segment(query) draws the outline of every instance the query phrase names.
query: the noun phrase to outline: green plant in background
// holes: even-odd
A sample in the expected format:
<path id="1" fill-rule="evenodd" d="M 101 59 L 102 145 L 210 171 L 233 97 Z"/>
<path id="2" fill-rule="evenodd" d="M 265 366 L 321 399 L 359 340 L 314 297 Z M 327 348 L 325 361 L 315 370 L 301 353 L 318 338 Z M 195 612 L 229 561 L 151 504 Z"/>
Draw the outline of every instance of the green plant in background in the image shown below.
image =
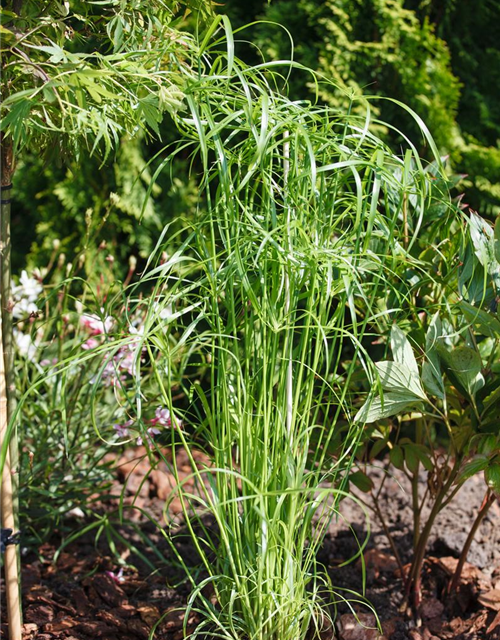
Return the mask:
<path id="1" fill-rule="evenodd" d="M 408 576 L 402 569 L 408 597 L 412 593 L 415 609 L 419 606 L 421 573 L 428 541 L 437 516 L 447 506 L 466 480 L 482 471 L 486 483 L 484 500 L 464 546 L 450 588 L 455 590 L 475 532 L 500 491 L 499 457 L 500 435 L 498 430 L 500 398 L 500 319 L 498 313 L 498 288 L 500 284 L 500 222 L 493 229 L 487 221 L 470 211 L 452 221 L 450 230 L 465 222 L 465 234 L 455 233 L 455 240 L 440 243 L 442 251 L 427 250 L 423 256 L 433 255 L 438 268 L 431 281 L 425 276 L 414 282 L 413 315 L 406 323 L 413 346 L 397 324 L 392 327 L 390 341 L 393 360 L 375 364 L 383 393 L 375 392 L 358 411 L 357 420 L 368 423 L 377 423 L 377 428 L 366 433 L 371 440 L 365 450 L 364 461 L 372 459 L 388 446 L 390 463 L 404 471 L 411 483 L 414 519 L 413 557 Z M 427 488 L 423 495 L 419 492 L 421 469 L 427 472 Z M 376 499 L 380 492 L 373 492 L 376 514 L 382 516 Z M 429 508 L 430 512 L 425 523 L 422 519 L 423 508 Z M 391 539 L 391 545 L 397 555 L 395 544 Z M 459 262 L 452 259 L 458 252 Z M 396 415 L 398 420 L 385 420 Z M 390 536 L 387 526 L 383 523 L 385 531 Z M 417 364 L 416 353 L 421 363 Z"/>
<path id="2" fill-rule="evenodd" d="M 150 142 L 140 135 L 132 139 L 123 139 L 111 163 L 102 166 L 98 156 L 58 167 L 30 154 L 25 155 L 16 172 L 17 180 L 23 188 L 15 191 L 12 223 L 13 245 L 13 270 L 32 269 L 47 263 L 50 258 L 54 241 L 61 243 L 61 248 L 69 257 L 80 250 L 82 238 L 86 235 L 89 210 L 95 227 L 105 218 L 107 223 L 101 226 L 97 246 L 104 242 L 115 259 L 117 271 L 125 276 L 128 259 L 133 254 L 139 261 L 139 270 L 153 250 L 167 220 L 187 215 L 195 210 L 196 188 L 188 176 L 185 160 L 179 158 L 172 170 L 173 180 L 166 176 L 157 182 L 151 194 L 146 196 L 155 162 L 146 161 L 147 156 L 152 154 Z M 169 133 L 167 123 L 162 123 L 162 141 L 167 141 Z M 89 269 L 86 274 L 91 278 L 93 269 Z"/>
<path id="3" fill-rule="evenodd" d="M 319 73 L 334 80 L 335 86 L 327 84 L 320 89 L 322 98 L 331 105 L 346 107 L 346 89 L 358 96 L 371 94 L 387 96 L 400 100 L 416 111 L 424 120 L 432 132 L 440 149 L 449 151 L 456 134 L 456 117 L 460 84 L 450 68 L 450 54 L 445 42 L 437 37 L 432 24 L 427 21 L 421 22 L 415 12 L 408 9 L 404 0 L 329 0 L 319 3 L 302 0 L 276 0 L 269 4 L 261 1 L 254 4 L 255 15 L 263 20 L 256 28 L 258 46 L 265 56 L 273 60 L 286 59 L 290 56 L 292 38 L 294 59 L 314 69 Z M 419 140 L 418 126 L 400 110 L 388 102 L 377 105 L 384 121 Z M 302 94 L 307 84 L 313 92 L 314 87 L 307 76 L 298 75 L 292 82 L 291 89 Z M 391 140 L 400 141 L 390 130 L 385 132 Z M 280 30 L 265 20 L 283 25 L 286 29 Z M 248 16 L 243 14 L 242 19 L 248 21 Z M 238 12 L 237 6 L 231 10 Z"/>
<path id="4" fill-rule="evenodd" d="M 85 264 L 85 249 L 69 264 L 59 249 L 54 248 L 52 259 L 47 268 L 35 271 L 37 277 L 30 277 L 24 270 L 13 288 L 14 341 L 17 396 L 21 399 L 18 409 L 18 420 L 21 448 L 19 493 L 21 506 L 20 523 L 26 544 L 33 541 L 40 543 L 49 537 L 67 515 L 75 514 L 81 517 L 90 513 L 94 502 L 103 498 L 111 477 L 112 460 L 105 458 L 112 447 L 98 442 L 92 421 L 90 398 L 96 394 L 94 379 L 106 355 L 101 352 L 105 332 L 119 331 L 116 320 L 108 315 L 109 300 L 121 290 L 121 283 L 112 277 L 113 266 L 103 258 L 102 263 L 95 262 L 94 282 L 90 282 L 80 276 Z M 112 425 L 116 412 L 116 405 L 109 393 L 102 390 L 97 419 L 100 424 Z"/>
<path id="5" fill-rule="evenodd" d="M 293 37 L 295 59 L 333 78 L 354 91 L 397 98 L 410 106 L 422 116 L 435 136 L 441 152 L 450 154 L 454 172 L 467 175 L 461 185 L 471 206 L 489 216 L 497 216 L 499 207 L 498 84 L 487 69 L 497 69 L 500 7 L 497 3 L 485 0 L 474 3 L 434 0 L 330 0 L 318 3 L 305 0 L 274 0 L 270 3 L 256 0 L 249 3 L 230 2 L 225 9 L 240 23 L 259 18 L 264 21 L 257 27 L 259 48 L 272 59 L 288 58 L 291 50 L 290 38 L 284 30 L 280 35 L 266 20 L 282 24 Z M 415 132 L 410 121 L 402 121 L 402 115 L 386 104 L 380 106 L 382 119 L 410 134 Z M 336 105 L 343 100 L 341 93 L 325 87 L 322 96 L 331 103 Z M 308 81 L 306 77 L 294 79 L 294 89 L 303 88 Z M 386 133 L 391 140 L 397 140 L 390 131 Z"/>
<path id="6" fill-rule="evenodd" d="M 491 219 L 499 214 L 500 194 L 498 184 L 500 180 L 500 151 L 498 143 L 500 128 L 498 68 L 499 56 L 498 42 L 500 34 L 499 22 L 500 10 L 498 3 L 487 0 L 478 0 L 473 4 L 453 1 L 441 2 L 437 0 L 409 0 L 408 5 L 416 11 L 421 20 L 429 20 L 435 27 L 436 34 L 446 42 L 451 55 L 451 64 L 454 74 L 461 83 L 461 95 L 458 107 L 457 122 L 459 128 L 452 144 L 448 148 L 451 153 L 456 171 L 468 174 L 462 185 L 470 205 Z"/>
<path id="7" fill-rule="evenodd" d="M 182 99 L 183 72 L 188 69 L 191 39 L 176 28 L 174 11 L 180 6 L 176 3 L 152 2 L 116 3 L 112 0 L 101 2 L 26 2 L 15 0 L 1 4 L 2 95 L 0 144 L 2 197 L 0 230 L 2 245 L 0 291 L 1 303 L 1 390 L 0 432 L 2 480 L 2 527 L 14 530 L 15 523 L 10 465 L 17 471 L 18 459 L 16 440 L 12 435 L 15 424 L 12 312 L 10 204 L 13 178 L 19 155 L 28 150 L 47 157 L 54 156 L 64 159 L 99 153 L 104 160 L 117 148 L 123 135 L 134 136 L 140 131 L 159 135 L 158 124 L 164 113 L 178 109 Z M 10 633 L 13 640 L 19 640 L 21 636 L 17 571 L 14 547 L 6 550 L 7 593 Z M 209 3 L 196 3 L 204 10 Z"/>
<path id="8" fill-rule="evenodd" d="M 409 105 L 423 117 L 436 139 L 441 152 L 451 154 L 453 171 L 464 176 L 460 188 L 466 191 L 466 201 L 484 215 L 494 215 L 498 206 L 499 158 L 497 121 L 498 85 L 486 71 L 494 67 L 498 39 L 499 7 L 488 0 L 479 0 L 471 7 L 467 3 L 409 0 L 330 0 L 320 3 L 252 0 L 244 3 L 233 0 L 218 8 L 233 18 L 236 24 L 245 24 L 256 18 L 277 21 L 292 34 L 295 60 L 335 79 L 336 85 L 361 93 L 389 96 Z M 25 153 L 25 163 L 19 163 L 19 183 L 24 186 L 12 195 L 23 224 L 32 230 L 29 236 L 15 237 L 18 249 L 13 256 L 19 270 L 25 268 L 28 250 L 28 264 L 45 263 L 53 238 L 62 238 L 67 228 L 77 236 L 82 227 L 83 210 L 90 206 L 100 209 L 111 191 L 118 193 L 126 210 L 111 220 L 102 238 L 119 247 L 138 243 L 134 252 L 145 256 L 150 247 L 148 238 L 158 234 L 157 228 L 177 216 L 194 210 L 191 185 L 185 182 L 188 172 L 183 159 L 174 174 L 181 183 L 171 189 L 164 177 L 159 184 L 163 188 L 150 203 L 144 220 L 140 223 L 128 200 L 139 200 L 141 179 L 132 192 L 125 185 L 137 179 L 138 166 L 150 161 L 160 147 L 134 142 L 130 146 L 135 159 L 132 167 L 127 153 L 118 155 L 116 169 L 101 169 L 102 189 L 94 180 L 97 161 L 83 156 L 73 176 L 65 176 L 64 171 L 50 169 L 33 181 L 33 172 L 39 172 L 39 161 Z M 273 25 L 262 23 L 254 26 L 252 37 L 268 59 L 288 59 L 292 52 L 289 34 Z M 418 143 L 418 131 L 413 122 L 388 101 L 377 104 L 382 120 L 404 131 Z M 325 84 L 321 96 L 332 106 L 345 106 L 349 103 L 341 90 Z M 291 95 L 304 96 L 311 85 L 309 75 L 295 73 L 291 82 Z M 157 125 L 164 141 L 171 138 L 173 129 L 170 119 L 166 118 Z M 194 32 L 198 25 L 188 15 L 181 28 Z M 261 62 L 255 56 L 256 48 L 246 47 L 245 59 Z M 399 138 L 388 129 L 383 133 L 392 143 L 400 144 Z M 35 224 L 45 239 L 46 247 L 41 246 L 35 235 Z M 90 194 L 82 198 L 82 192 L 91 186 Z M 80 206 L 78 217 L 73 216 L 76 206 Z M 81 183 L 78 193 L 72 183 Z M 31 186 L 24 181 L 28 173 Z M 35 197 L 38 204 L 35 211 L 33 205 Z M 64 227 L 56 222 L 64 219 Z"/>
<path id="9" fill-rule="evenodd" d="M 440 192 L 410 142 L 403 158 L 395 154 L 372 132 L 370 109 L 359 115 L 304 101 L 292 101 L 276 90 L 283 82 L 270 63 L 248 68 L 235 57 L 234 36 L 226 19 L 215 21 L 201 46 L 200 75 L 186 90 L 190 115 L 176 119 L 182 136 L 178 153 L 188 150 L 202 162 L 199 212 L 171 241 L 173 248 L 165 262 L 149 272 L 145 279 L 160 277 L 162 307 L 174 310 L 167 323 L 158 324 L 158 312 L 150 311 L 141 339 L 153 363 L 164 406 L 173 417 L 178 411 L 172 392 L 181 384 L 189 401 L 180 421 L 172 419 L 172 446 L 186 449 L 198 490 L 189 492 L 173 461 L 185 522 L 208 578 L 199 583 L 186 566 L 194 590 L 187 607 L 204 616 L 194 636 L 261 639 L 318 637 L 332 622 L 332 606 L 350 596 L 334 589 L 315 555 L 338 505 L 361 433 L 351 414 L 350 382 L 359 366 L 372 373 L 371 359 L 364 346 L 368 328 L 388 314 L 376 306 L 394 288 L 393 271 L 409 260 L 426 211 L 440 201 L 447 202 L 446 183 Z M 209 452 L 213 466 L 200 468 L 191 435 Z M 342 425 L 348 425 L 338 457 L 333 461 L 327 454 Z M 136 420 L 142 424 L 148 395 L 136 393 Z M 436 147 L 422 124 L 422 132 L 439 166 Z M 215 604 L 207 593 L 215 592 Z"/>

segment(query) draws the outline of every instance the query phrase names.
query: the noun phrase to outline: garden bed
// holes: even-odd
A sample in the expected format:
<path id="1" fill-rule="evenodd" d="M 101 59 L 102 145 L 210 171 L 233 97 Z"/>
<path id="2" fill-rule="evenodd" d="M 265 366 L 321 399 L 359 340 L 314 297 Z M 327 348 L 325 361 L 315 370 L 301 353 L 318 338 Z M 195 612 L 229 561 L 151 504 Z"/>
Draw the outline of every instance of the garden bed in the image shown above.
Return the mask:
<path id="1" fill-rule="evenodd" d="M 180 640 L 183 636 L 183 607 L 191 590 L 179 569 L 172 567 L 172 553 L 163 535 L 137 510 L 125 510 L 131 523 L 117 526 L 115 531 L 126 539 L 142 556 L 118 542 L 117 550 L 127 565 L 120 576 L 117 559 L 111 552 L 104 533 L 96 543 L 94 530 L 65 547 L 54 565 L 53 560 L 60 543 L 58 536 L 38 549 L 27 550 L 23 556 L 24 639 L 54 640 L 87 640 L 91 638 L 130 640 L 147 639 L 155 624 L 157 640 Z M 484 483 L 480 477 L 472 477 L 437 520 L 424 569 L 423 596 L 418 622 L 400 613 L 402 583 L 397 566 L 379 522 L 372 517 L 370 538 L 364 554 L 366 569 L 366 596 L 380 616 L 385 638 L 392 640 L 473 639 L 500 639 L 500 507 L 495 503 L 483 522 L 470 551 L 457 597 L 446 596 L 446 586 L 484 494 Z M 351 605 L 365 625 L 372 626 L 374 619 L 369 610 L 340 589 L 362 590 L 360 561 L 338 568 L 341 563 L 356 553 L 358 540 L 363 540 L 366 534 L 365 515 L 353 501 L 344 500 L 340 512 L 349 526 L 340 521 L 332 524 L 320 554 L 339 593 L 352 600 Z M 119 463 L 112 494 L 120 495 L 125 477 L 129 475 L 124 500 L 158 519 L 161 514 L 173 480 L 165 469 L 156 471 L 141 485 L 148 468 L 146 460 L 137 464 L 145 450 L 128 451 Z M 381 504 L 384 516 L 404 562 L 410 559 L 412 514 L 406 478 L 399 471 L 396 476 L 387 479 L 381 493 Z M 339 603 L 337 636 L 344 640 L 371 640 L 378 637 L 378 631 L 358 626 L 347 604 Z M 187 537 L 183 540 L 181 523 L 176 545 L 186 564 L 195 566 L 197 556 Z M 383 472 L 378 466 L 369 473 L 377 486 Z M 173 521 L 177 520 L 180 504 L 175 499 L 170 506 Z M 196 628 L 197 620 L 194 613 L 187 621 L 188 632 Z M 147 559 L 161 568 L 154 574 L 147 564 Z M 179 459 L 180 468 L 188 472 L 187 460 Z M 1 639 L 6 638 L 7 625 L 2 625 Z M 150 540 L 151 546 L 144 545 L 142 533 Z M 165 557 L 165 563 L 159 562 L 159 553 Z"/>

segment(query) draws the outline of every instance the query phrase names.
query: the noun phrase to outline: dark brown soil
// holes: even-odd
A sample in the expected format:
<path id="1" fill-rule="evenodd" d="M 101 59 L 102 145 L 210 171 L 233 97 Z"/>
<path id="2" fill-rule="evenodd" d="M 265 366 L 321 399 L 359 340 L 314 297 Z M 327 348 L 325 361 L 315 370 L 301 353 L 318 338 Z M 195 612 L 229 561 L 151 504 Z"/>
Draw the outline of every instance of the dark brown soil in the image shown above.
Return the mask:
<path id="1" fill-rule="evenodd" d="M 161 530 L 131 506 L 139 507 L 163 523 L 162 509 L 174 483 L 166 467 L 161 467 L 142 482 L 150 467 L 147 460 L 137 463 L 143 451 L 128 452 L 122 459 L 112 494 L 119 495 L 127 477 L 125 521 L 120 524 L 116 515 L 108 511 L 110 524 L 99 532 L 97 526 L 60 550 L 61 537 L 55 532 L 53 540 L 36 549 L 25 550 L 22 559 L 24 618 L 24 640 L 87 640 L 98 638 L 105 640 L 147 640 L 154 627 L 156 640 L 179 640 L 184 637 L 183 623 L 188 634 L 195 629 L 198 622 L 194 614 L 185 622 L 183 611 L 190 589 Z M 358 542 L 366 538 L 367 522 L 363 509 L 353 501 L 343 500 L 340 508 L 341 516 L 332 524 L 320 554 L 320 561 L 327 567 L 338 594 L 337 638 L 344 640 L 374 640 L 381 637 L 392 640 L 500 640 L 500 507 L 495 503 L 481 526 L 472 547 L 457 596 L 446 595 L 446 588 L 466 536 L 484 496 L 485 482 L 479 477 L 469 480 L 438 520 L 430 542 L 424 572 L 422 602 L 416 616 L 411 617 L 400 612 L 403 588 L 400 572 L 380 523 L 372 516 L 370 523 L 371 534 L 364 552 L 366 571 L 365 596 L 381 620 L 383 636 L 375 629 L 375 619 L 368 604 L 351 592 L 364 592 L 360 558 L 342 567 L 338 566 L 358 553 Z M 383 515 L 395 540 L 404 564 L 411 559 L 412 523 L 409 487 L 404 476 L 398 472 L 397 476 L 386 479 L 380 498 Z M 196 565 L 196 555 L 181 528 L 175 547 L 188 565 Z M 377 485 L 385 473 L 377 466 L 370 473 Z M 181 507 L 177 499 L 170 506 L 170 516 L 175 519 Z M 181 473 L 189 474 L 187 459 L 179 462 Z M 0 628 L 0 639 L 8 639 L 6 622 Z M 5 620 L 5 599 L 2 591 L 2 620 Z M 75 529 L 83 529 L 86 523 L 74 521 Z M 119 556 L 124 566 L 123 575 L 119 576 Z M 120 536 L 129 542 L 128 548 Z M 363 625 L 358 624 L 353 612 Z"/>

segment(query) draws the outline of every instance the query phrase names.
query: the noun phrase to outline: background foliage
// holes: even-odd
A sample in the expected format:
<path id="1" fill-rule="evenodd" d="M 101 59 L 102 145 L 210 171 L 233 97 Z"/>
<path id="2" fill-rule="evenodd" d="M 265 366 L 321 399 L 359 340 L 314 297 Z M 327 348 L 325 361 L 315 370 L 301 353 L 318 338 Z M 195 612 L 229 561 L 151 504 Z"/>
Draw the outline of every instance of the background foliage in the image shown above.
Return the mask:
<path id="1" fill-rule="evenodd" d="M 228 13 L 237 26 L 255 20 L 265 20 L 240 37 L 255 40 L 267 59 L 290 57 L 293 38 L 295 59 L 334 79 L 350 91 L 389 96 L 405 102 L 421 115 L 436 139 L 442 153 L 449 154 L 455 173 L 467 174 L 460 185 L 467 203 L 484 215 L 494 217 L 500 207 L 500 150 L 497 143 L 500 133 L 499 83 L 495 79 L 499 69 L 500 5 L 492 0 L 480 0 L 472 4 L 453 1 L 407 0 L 327 0 L 320 2 L 305 0 L 253 0 L 249 2 L 233 0 L 217 7 L 220 12 Z M 18 269 L 23 266 L 28 251 L 31 264 L 40 252 L 49 254 L 53 238 L 69 237 L 66 244 L 74 246 L 82 233 L 85 211 L 91 207 L 98 216 L 107 208 L 110 190 L 120 195 L 119 204 L 111 214 L 102 237 L 118 247 L 118 255 L 126 259 L 128 251 L 145 255 L 149 249 L 151 235 L 178 213 L 185 214 L 193 210 L 193 194 L 185 168 L 176 169 L 176 197 L 166 205 L 166 196 L 173 194 L 158 189 L 141 220 L 139 204 L 147 175 L 137 178 L 156 150 L 137 141 L 129 145 L 118 155 L 116 166 L 100 170 L 98 183 L 95 178 L 98 161 L 82 157 L 78 172 L 59 169 L 54 163 L 43 169 L 38 158 L 29 158 L 18 172 L 17 219 L 21 237 L 14 238 L 18 251 L 14 258 Z M 387 101 L 378 107 L 384 120 L 418 136 L 414 124 L 394 105 Z M 345 101 L 347 96 L 324 85 L 320 96 L 334 106 Z M 291 91 L 302 94 L 310 80 L 306 75 L 295 74 Z M 172 128 L 168 118 L 158 126 L 162 136 L 167 141 Z M 259 55 L 255 47 L 247 46 L 247 56 L 250 63 Z M 190 19 L 189 29 L 196 30 L 198 20 Z M 285 24 L 288 32 L 270 22 Z M 130 186 L 139 185 L 132 197 Z M 395 137 L 389 130 L 386 137 Z"/>

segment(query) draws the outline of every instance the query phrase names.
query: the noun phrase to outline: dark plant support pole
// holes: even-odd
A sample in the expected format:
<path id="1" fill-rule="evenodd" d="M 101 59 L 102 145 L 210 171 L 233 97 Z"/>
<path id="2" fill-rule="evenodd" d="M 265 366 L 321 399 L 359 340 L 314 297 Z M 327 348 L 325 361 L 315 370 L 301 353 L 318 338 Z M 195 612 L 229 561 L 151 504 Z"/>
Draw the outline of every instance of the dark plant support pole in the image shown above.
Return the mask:
<path id="1" fill-rule="evenodd" d="M 12 418 L 16 409 L 14 358 L 13 331 L 13 315 L 11 255 L 12 251 L 11 238 L 11 199 L 12 187 L 11 183 L 14 171 L 11 145 L 2 141 L 0 142 L 1 150 L 1 174 L 2 196 L 0 227 L 0 287 L 2 334 L 7 394 L 7 415 L 9 423 Z M 14 433 L 10 441 L 10 460 L 13 477 L 14 502 L 17 507 L 17 499 L 19 472 L 18 466 L 19 462 L 17 429 L 14 429 Z M 16 529 L 18 525 L 18 514 L 15 510 Z"/>

